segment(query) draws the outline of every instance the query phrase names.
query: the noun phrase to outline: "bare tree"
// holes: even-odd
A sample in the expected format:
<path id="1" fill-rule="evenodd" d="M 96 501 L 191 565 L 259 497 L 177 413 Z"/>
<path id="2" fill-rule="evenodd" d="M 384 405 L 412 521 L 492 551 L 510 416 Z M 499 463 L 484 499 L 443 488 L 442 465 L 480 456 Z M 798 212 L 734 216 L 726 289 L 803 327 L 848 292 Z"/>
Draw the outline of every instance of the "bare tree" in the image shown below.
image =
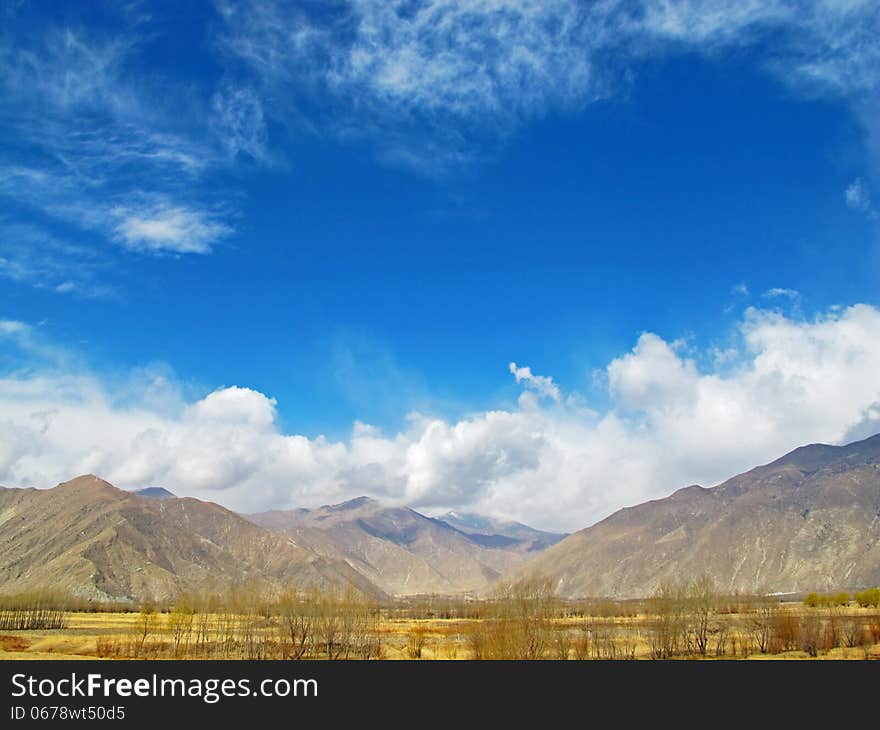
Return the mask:
<path id="1" fill-rule="evenodd" d="M 751 639 L 760 653 L 767 653 L 770 648 L 778 606 L 778 602 L 770 596 L 760 596 L 749 620 L 749 631 Z"/>
<path id="2" fill-rule="evenodd" d="M 680 585 L 672 583 L 662 583 L 648 603 L 648 609 L 653 618 L 647 626 L 647 635 L 651 656 L 655 659 L 667 659 L 678 655 L 683 651 L 684 642 L 686 590 Z"/>
<path id="3" fill-rule="evenodd" d="M 703 656 L 707 655 L 709 636 L 710 618 L 717 605 L 717 597 L 713 578 L 708 575 L 703 575 L 695 580 L 688 588 L 687 599 L 687 642 L 690 650 Z"/>

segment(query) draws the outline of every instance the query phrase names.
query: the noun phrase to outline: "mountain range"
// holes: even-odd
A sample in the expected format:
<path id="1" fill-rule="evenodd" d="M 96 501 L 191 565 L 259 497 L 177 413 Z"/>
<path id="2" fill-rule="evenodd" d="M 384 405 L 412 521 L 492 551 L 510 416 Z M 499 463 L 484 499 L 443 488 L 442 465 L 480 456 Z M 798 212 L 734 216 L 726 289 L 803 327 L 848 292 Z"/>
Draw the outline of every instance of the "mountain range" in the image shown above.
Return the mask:
<path id="1" fill-rule="evenodd" d="M 540 551 L 564 539 L 566 534 L 549 532 L 536 529 L 518 522 L 499 519 L 471 513 L 460 513 L 452 511 L 436 518 L 460 531 L 472 535 L 485 535 L 506 537 L 524 543 L 529 551 Z"/>
<path id="2" fill-rule="evenodd" d="M 880 585 L 880 434 L 846 446 L 808 445 L 710 488 L 694 485 L 680 489 L 667 497 L 622 509 L 594 525 L 568 536 L 479 515 L 451 513 L 434 519 L 406 507 L 390 507 L 366 497 L 324 507 L 239 515 L 213 503 L 178 497 L 158 486 L 134 492 L 121 490 L 90 474 L 48 489 L 0 488 L 0 595 L 52 588 L 93 600 L 164 600 L 185 591 L 203 592 L 258 584 L 279 589 L 347 587 L 378 601 L 392 596 L 486 594 L 496 585 L 530 575 L 548 578 L 562 597 L 640 597 L 652 594 L 662 583 L 709 574 L 723 591 L 788 593 Z"/>
<path id="3" fill-rule="evenodd" d="M 185 591 L 201 592 L 248 586 L 255 582 L 279 588 L 290 585 L 326 589 L 331 586 L 350 587 L 372 598 L 383 599 L 386 594 L 343 561 L 322 556 L 298 546 L 288 537 L 266 531 L 220 505 L 188 498 L 156 499 L 121 490 L 94 476 L 85 475 L 47 490 L 6 488 L 0 494 L 0 593 L 11 594 L 50 589 L 97 601 L 165 600 Z"/>
<path id="4" fill-rule="evenodd" d="M 506 572 L 530 558 L 535 552 L 565 537 L 535 530 L 524 525 L 504 524 L 496 527 L 490 519 L 479 524 L 486 530 L 464 529 L 445 520 L 431 518 L 405 507 L 387 507 L 370 498 L 362 497 L 341 504 L 310 510 L 271 511 L 247 516 L 251 520 L 262 527 L 288 535 L 298 544 L 327 557 L 341 558 L 387 593 L 397 595 L 478 593 L 485 590 Z"/>

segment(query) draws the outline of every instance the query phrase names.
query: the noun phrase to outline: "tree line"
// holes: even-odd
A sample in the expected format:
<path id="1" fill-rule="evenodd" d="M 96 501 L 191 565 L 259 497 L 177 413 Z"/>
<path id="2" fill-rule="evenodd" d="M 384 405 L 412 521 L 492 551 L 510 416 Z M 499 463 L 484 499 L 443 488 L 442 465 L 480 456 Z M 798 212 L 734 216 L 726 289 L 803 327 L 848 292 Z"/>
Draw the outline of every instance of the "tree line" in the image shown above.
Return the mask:
<path id="1" fill-rule="evenodd" d="M 234 592 L 230 595 L 204 597 L 184 595 L 162 614 L 150 601 L 143 604 L 133 624 L 125 635 L 99 639 L 97 649 L 99 656 L 123 658 L 228 659 L 260 660 L 265 659 L 374 659 L 382 656 L 379 607 L 367 601 L 357 592 L 331 589 L 326 591 L 285 592 L 267 599 L 256 592 Z"/>
<path id="2" fill-rule="evenodd" d="M 403 637 L 402 654 L 411 660 L 445 653 L 451 659 L 461 655 L 479 659 L 600 659 L 736 657 L 800 650 L 812 656 L 840 647 L 868 649 L 880 641 L 880 612 L 867 610 L 880 607 L 880 589 L 874 588 L 854 593 L 808 594 L 800 607 L 771 596 L 728 595 L 719 591 L 708 575 L 688 581 L 662 584 L 649 599 L 624 601 L 602 600 L 569 601 L 558 598 L 550 581 L 534 577 L 501 586 L 490 596 L 479 599 L 424 596 L 377 605 L 350 588 L 281 592 L 257 584 L 204 594 L 183 594 L 169 603 L 145 601 L 139 606 L 124 606 L 132 617 L 125 629 L 97 640 L 99 656 L 126 658 L 368 659 L 387 657 L 391 640 Z M 94 610 L 100 607 L 50 592 L 0 598 L 0 630 L 63 630 L 69 611 Z"/>

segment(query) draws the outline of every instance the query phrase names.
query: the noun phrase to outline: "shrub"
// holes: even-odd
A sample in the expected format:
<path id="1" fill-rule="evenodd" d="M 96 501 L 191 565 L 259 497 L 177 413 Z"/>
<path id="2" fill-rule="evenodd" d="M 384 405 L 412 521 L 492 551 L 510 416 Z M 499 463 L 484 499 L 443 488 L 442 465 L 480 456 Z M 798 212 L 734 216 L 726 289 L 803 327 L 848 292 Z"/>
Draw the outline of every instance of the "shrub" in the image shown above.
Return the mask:
<path id="1" fill-rule="evenodd" d="M 821 606 L 848 606 L 850 599 L 849 594 L 845 592 L 822 594 L 812 592 L 805 597 L 803 602 L 805 606 L 813 608 Z"/>
<path id="2" fill-rule="evenodd" d="M 880 588 L 873 588 L 855 593 L 854 598 L 859 605 L 863 607 L 880 607 Z"/>

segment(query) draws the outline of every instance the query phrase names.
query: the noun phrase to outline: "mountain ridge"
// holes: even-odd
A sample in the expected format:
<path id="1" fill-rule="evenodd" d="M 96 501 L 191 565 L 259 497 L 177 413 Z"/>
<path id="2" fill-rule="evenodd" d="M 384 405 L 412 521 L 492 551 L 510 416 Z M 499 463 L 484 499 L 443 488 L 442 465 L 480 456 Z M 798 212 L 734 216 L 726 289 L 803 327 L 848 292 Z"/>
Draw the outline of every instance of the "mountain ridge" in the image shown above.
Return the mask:
<path id="1" fill-rule="evenodd" d="M 219 504 L 188 498 L 153 499 L 121 490 L 93 475 L 84 475 L 49 489 L 8 489 L 0 492 L 0 543 L 5 546 L 0 556 L 0 593 L 8 594 L 51 588 L 88 599 L 102 601 L 166 600 L 186 591 L 211 591 L 256 582 L 277 587 L 290 584 L 305 587 L 347 586 L 376 599 L 386 594 L 345 563 L 322 556 L 262 529 Z"/>
<path id="2" fill-rule="evenodd" d="M 504 537 L 519 540 L 526 540 L 531 541 L 531 550 L 541 550 L 564 539 L 567 533 L 557 533 L 537 529 L 516 521 L 505 520 L 472 513 L 462 513 L 451 511 L 436 518 L 467 534 Z"/>
<path id="3" fill-rule="evenodd" d="M 711 487 L 689 484 L 662 498 L 621 509 L 593 525 L 566 537 L 486 516 L 452 513 L 432 518 L 407 507 L 386 506 L 367 496 L 312 509 L 277 510 L 242 516 L 218 504 L 172 494 L 162 487 L 126 492 L 94 475 L 82 475 L 49 489 L 5 487 L 0 496 L 0 595 L 52 587 L 93 600 L 163 600 L 185 591 L 260 583 L 274 588 L 349 587 L 377 600 L 422 594 L 485 595 L 499 583 L 534 575 L 550 578 L 561 596 L 626 598 L 648 596 L 664 582 L 709 573 L 722 591 L 789 593 L 880 585 L 880 438 L 880 434 L 847 445 L 808 444 Z"/>
<path id="4" fill-rule="evenodd" d="M 845 585 L 872 585 L 880 583 L 880 434 L 842 447 L 816 443 L 800 447 L 775 460 L 735 476 L 710 489 L 692 484 L 665 497 L 622 509 L 553 546 L 506 578 L 530 574 L 550 578 L 564 597 L 602 596 L 628 598 L 649 595 L 663 582 L 708 572 L 723 591 L 790 592 L 837 589 Z"/>
<path id="5" fill-rule="evenodd" d="M 321 554 L 343 559 L 387 592 L 394 595 L 447 594 L 479 593 L 487 590 L 505 572 L 525 560 L 534 548 L 533 541 L 504 536 L 464 532 L 442 520 L 424 515 L 408 507 L 388 507 L 369 497 L 359 497 L 334 505 L 326 505 L 314 509 L 276 510 L 248 515 L 248 519 L 263 527 L 290 535 L 299 543 Z"/>

